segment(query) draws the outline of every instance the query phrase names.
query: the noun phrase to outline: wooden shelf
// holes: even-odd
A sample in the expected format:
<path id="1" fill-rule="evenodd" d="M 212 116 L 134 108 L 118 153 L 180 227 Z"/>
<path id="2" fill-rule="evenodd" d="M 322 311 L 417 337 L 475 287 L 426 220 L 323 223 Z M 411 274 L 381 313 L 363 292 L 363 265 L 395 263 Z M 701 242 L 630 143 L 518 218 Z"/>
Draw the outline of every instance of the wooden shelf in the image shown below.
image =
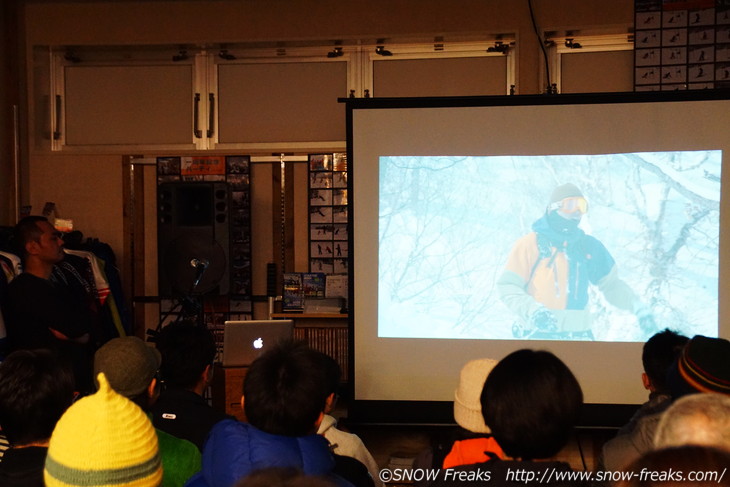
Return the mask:
<path id="1" fill-rule="evenodd" d="M 346 319 L 350 316 L 348 314 L 330 313 L 274 313 L 270 315 L 272 319 L 294 319 L 292 320 L 301 319 Z"/>
<path id="2" fill-rule="evenodd" d="M 223 367 L 219 364 L 215 364 L 213 379 L 211 384 L 212 396 L 212 404 L 213 408 L 230 415 L 234 416 L 241 421 L 245 421 L 245 416 L 241 407 L 241 398 L 243 394 L 243 383 L 249 367 Z"/>

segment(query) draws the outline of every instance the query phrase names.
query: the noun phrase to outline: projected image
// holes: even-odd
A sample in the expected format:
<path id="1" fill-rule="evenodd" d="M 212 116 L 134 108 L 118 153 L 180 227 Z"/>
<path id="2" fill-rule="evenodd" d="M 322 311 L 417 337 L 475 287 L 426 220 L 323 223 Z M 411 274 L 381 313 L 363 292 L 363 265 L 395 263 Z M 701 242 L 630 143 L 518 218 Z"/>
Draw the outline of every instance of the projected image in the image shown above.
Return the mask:
<path id="1" fill-rule="evenodd" d="M 642 342 L 666 326 L 688 335 L 718 335 L 718 276 L 721 151 L 691 151 L 594 155 L 459 157 L 379 157 L 379 183 L 378 337 L 425 338 L 589 340 L 603 341 Z"/>

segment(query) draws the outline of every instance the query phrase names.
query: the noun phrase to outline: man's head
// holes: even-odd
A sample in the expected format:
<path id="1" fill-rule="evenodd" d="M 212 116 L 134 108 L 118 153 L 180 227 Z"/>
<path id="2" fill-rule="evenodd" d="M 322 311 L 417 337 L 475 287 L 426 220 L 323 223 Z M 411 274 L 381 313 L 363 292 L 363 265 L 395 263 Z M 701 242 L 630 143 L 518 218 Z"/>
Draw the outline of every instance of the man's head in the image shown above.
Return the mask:
<path id="1" fill-rule="evenodd" d="M 54 264 L 64 259 L 62 234 L 53 227 L 45 217 L 39 216 L 28 216 L 20 220 L 15 226 L 14 239 L 18 250 L 25 261 L 29 258 L 38 259 L 45 263 Z"/>
<path id="2" fill-rule="evenodd" d="M 12 446 L 19 446 L 48 440 L 59 418 L 72 403 L 74 395 L 74 383 L 72 371 L 67 363 L 60 360 L 49 351 L 41 350 L 20 350 L 10 354 L 0 365 L 0 425 Z"/>
<path id="3" fill-rule="evenodd" d="M 578 187 L 571 183 L 566 183 L 555 188 L 551 194 L 547 210 L 549 215 L 554 213 L 567 220 L 580 220 L 583 215 L 587 212 L 587 201 Z"/>
<path id="4" fill-rule="evenodd" d="M 261 430 L 273 434 L 289 436 L 301 436 L 314 433 L 321 419 L 331 387 L 328 383 L 327 372 L 322 364 L 321 353 L 311 349 L 305 343 L 287 341 L 279 344 L 254 361 L 247 372 L 244 382 L 243 407 L 249 423 Z"/>
<path id="5" fill-rule="evenodd" d="M 715 338 L 696 335 L 684 346 L 677 359 L 671 366 L 667 375 L 667 384 L 671 395 L 675 399 L 687 394 L 698 392 L 715 392 L 730 395 L 730 345 L 730 341 L 722 338 Z"/>
<path id="6" fill-rule="evenodd" d="M 110 340 L 96 351 L 94 359 L 94 376 L 104 373 L 110 386 L 118 393 L 136 403 L 145 410 L 152 405 L 158 391 L 158 381 L 157 376 L 161 362 L 160 353 L 137 337 L 123 337 Z"/>
<path id="7" fill-rule="evenodd" d="M 652 392 L 665 393 L 669 393 L 666 382 L 667 372 L 679 355 L 683 347 L 689 340 L 689 338 L 668 329 L 665 329 L 649 338 L 649 340 L 644 344 L 642 354 L 642 361 L 644 370 L 643 379 L 645 387 Z"/>
<path id="8" fill-rule="evenodd" d="M 165 381 L 166 386 L 192 390 L 202 382 L 205 382 L 212 371 L 212 366 L 217 352 L 214 337 L 208 329 L 189 322 L 176 322 L 164 327 L 157 337 L 156 345 L 162 356 L 161 374 Z"/>
<path id="9" fill-rule="evenodd" d="M 573 374 L 563 362 L 550 352 L 524 349 L 512 353 L 500 361 L 488 375 L 480 399 L 485 423 L 491 430 L 494 437 L 506 454 L 512 457 L 527 460 L 540 459 L 552 457 L 567 444 L 574 426 L 578 420 L 583 398 L 581 388 Z"/>
<path id="10" fill-rule="evenodd" d="M 655 448 L 661 448 L 688 445 L 701 445 L 719 448 L 730 451 L 730 396 L 714 393 L 698 393 L 685 396 L 675 401 L 662 415 L 655 434 Z"/>

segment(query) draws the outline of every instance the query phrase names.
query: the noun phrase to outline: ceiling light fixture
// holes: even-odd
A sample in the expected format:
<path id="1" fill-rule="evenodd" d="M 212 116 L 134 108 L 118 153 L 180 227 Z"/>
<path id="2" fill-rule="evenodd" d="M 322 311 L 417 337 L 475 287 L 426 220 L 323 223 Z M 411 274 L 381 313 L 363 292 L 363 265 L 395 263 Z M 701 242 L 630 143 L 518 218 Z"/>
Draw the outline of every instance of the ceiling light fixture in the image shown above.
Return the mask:
<path id="1" fill-rule="evenodd" d="M 338 46 L 335 46 L 332 51 L 328 52 L 327 55 L 328 58 L 335 58 L 343 56 L 344 54 L 342 47 Z"/>

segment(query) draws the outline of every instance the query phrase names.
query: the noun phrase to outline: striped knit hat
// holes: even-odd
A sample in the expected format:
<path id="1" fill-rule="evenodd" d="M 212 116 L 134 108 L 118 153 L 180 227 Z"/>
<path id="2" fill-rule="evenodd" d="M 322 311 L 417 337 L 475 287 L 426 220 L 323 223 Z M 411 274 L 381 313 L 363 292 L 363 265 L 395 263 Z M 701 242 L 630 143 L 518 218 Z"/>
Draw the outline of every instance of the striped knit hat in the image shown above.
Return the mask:
<path id="1" fill-rule="evenodd" d="M 137 405 L 112 390 L 102 372 L 98 376 L 99 389 L 97 393 L 83 398 L 71 406 L 58 422 L 51 437 L 45 464 L 44 478 L 46 487 L 68 486 L 158 487 L 163 479 L 156 432 L 148 418 Z"/>
<path id="2" fill-rule="evenodd" d="M 712 338 L 696 335 L 684 347 L 677 361 L 670 370 L 667 379 L 672 395 L 675 399 L 685 394 L 697 392 L 713 392 L 730 394 L 730 341 L 722 338 Z"/>

